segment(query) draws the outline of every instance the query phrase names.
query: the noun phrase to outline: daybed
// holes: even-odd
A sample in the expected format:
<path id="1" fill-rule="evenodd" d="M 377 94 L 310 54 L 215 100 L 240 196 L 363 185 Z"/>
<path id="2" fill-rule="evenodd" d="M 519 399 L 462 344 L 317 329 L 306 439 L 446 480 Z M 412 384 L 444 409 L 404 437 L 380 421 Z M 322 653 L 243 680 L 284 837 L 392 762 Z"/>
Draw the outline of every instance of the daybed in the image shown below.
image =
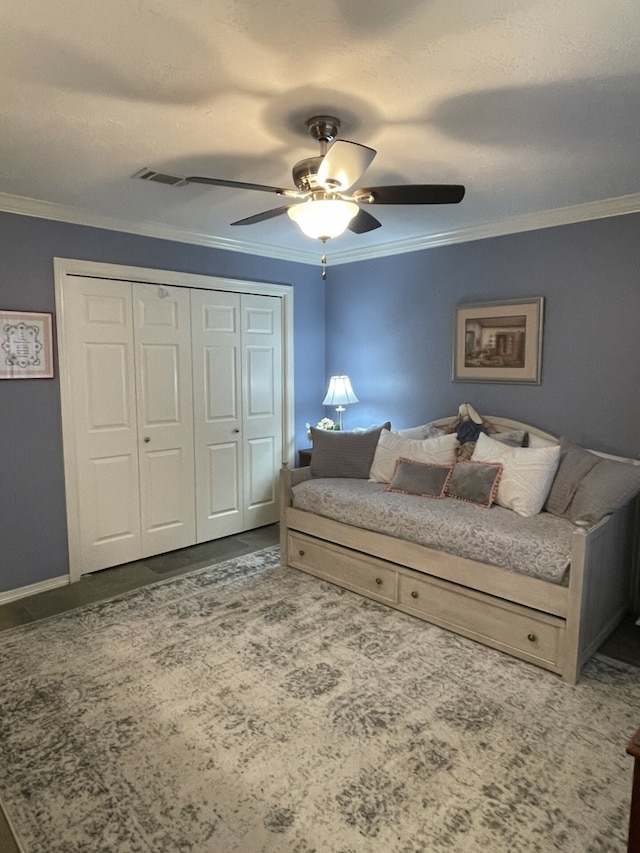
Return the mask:
<path id="1" fill-rule="evenodd" d="M 349 477 L 312 477 L 313 467 L 281 470 L 281 564 L 299 569 L 353 591 L 557 673 L 568 683 L 576 683 L 583 665 L 630 609 L 638 547 L 638 490 L 640 469 L 633 460 L 624 460 L 633 475 L 625 487 L 624 502 L 596 523 L 571 521 L 544 511 L 529 519 L 495 504 L 488 509 L 449 497 L 438 500 L 388 490 L 384 483 Z M 487 417 L 492 431 L 524 434 L 528 446 L 557 447 L 560 439 L 526 424 L 502 418 Z M 448 526 L 447 505 L 453 508 L 454 527 L 448 541 L 441 531 Z M 424 426 L 437 431 L 451 426 L 451 417 Z M 431 533 L 424 531 L 436 513 Z M 412 512 L 414 531 L 408 533 Z M 373 508 L 368 519 L 367 499 Z"/>

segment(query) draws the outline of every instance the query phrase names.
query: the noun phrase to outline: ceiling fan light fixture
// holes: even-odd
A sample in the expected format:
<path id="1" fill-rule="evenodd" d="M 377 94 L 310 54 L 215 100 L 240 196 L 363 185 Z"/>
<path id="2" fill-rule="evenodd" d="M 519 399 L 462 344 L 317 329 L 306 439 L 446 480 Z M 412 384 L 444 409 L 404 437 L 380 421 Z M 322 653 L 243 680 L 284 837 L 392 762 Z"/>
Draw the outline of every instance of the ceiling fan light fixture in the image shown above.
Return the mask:
<path id="1" fill-rule="evenodd" d="M 358 205 L 354 202 L 337 199 L 310 199 L 309 201 L 291 206 L 288 210 L 288 215 L 300 228 L 304 234 L 314 239 L 325 240 L 339 236 L 346 230 L 349 224 L 359 211 Z"/>

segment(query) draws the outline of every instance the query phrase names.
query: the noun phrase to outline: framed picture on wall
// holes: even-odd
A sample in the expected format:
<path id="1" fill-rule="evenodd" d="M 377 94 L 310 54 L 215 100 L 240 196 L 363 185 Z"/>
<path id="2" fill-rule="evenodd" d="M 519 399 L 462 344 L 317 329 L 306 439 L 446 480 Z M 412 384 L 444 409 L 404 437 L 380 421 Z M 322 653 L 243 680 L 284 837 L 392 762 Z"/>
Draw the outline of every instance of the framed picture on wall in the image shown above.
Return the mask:
<path id="1" fill-rule="evenodd" d="M 25 312 L 6 310 L 0 310 L 0 379 L 54 378 L 52 333 L 52 314 L 48 313 Z"/>
<path id="2" fill-rule="evenodd" d="M 456 306 L 454 314 L 453 347 L 453 381 L 503 383 L 540 384 L 544 297 L 472 304 Z"/>

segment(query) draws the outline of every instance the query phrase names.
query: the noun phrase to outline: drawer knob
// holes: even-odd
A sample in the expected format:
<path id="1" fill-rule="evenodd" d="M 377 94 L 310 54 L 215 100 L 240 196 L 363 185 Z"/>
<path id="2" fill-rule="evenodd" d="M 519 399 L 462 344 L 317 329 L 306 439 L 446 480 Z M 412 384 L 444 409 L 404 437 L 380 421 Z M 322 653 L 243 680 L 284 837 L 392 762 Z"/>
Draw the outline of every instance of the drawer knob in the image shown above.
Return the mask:
<path id="1" fill-rule="evenodd" d="M 301 549 L 299 551 L 299 556 L 301 556 L 301 557 L 305 555 L 305 551 Z"/>
<path id="2" fill-rule="evenodd" d="M 418 592 L 415 590 L 414 589 L 411 593 L 411 597 L 415 599 L 417 599 L 419 596 Z"/>
<path id="3" fill-rule="evenodd" d="M 375 582 L 378 585 L 382 585 L 383 582 L 382 578 L 378 577 L 376 577 Z"/>
<path id="4" fill-rule="evenodd" d="M 533 633 L 529 633 L 527 636 L 527 638 L 530 642 L 534 642 L 537 640 L 537 636 Z"/>

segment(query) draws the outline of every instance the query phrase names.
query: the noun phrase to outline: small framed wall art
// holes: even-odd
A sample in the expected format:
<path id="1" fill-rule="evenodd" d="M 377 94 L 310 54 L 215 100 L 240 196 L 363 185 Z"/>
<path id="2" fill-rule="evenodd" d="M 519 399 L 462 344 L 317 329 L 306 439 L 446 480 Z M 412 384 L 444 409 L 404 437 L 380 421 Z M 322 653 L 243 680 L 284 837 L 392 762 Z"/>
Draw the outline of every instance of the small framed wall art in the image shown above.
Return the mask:
<path id="1" fill-rule="evenodd" d="M 8 310 L 0 310 L 0 379 L 54 378 L 52 331 L 52 314 L 48 313 L 25 312 Z"/>
<path id="2" fill-rule="evenodd" d="M 453 381 L 474 382 L 540 384 L 544 297 L 461 305 L 455 308 L 453 342 Z"/>

